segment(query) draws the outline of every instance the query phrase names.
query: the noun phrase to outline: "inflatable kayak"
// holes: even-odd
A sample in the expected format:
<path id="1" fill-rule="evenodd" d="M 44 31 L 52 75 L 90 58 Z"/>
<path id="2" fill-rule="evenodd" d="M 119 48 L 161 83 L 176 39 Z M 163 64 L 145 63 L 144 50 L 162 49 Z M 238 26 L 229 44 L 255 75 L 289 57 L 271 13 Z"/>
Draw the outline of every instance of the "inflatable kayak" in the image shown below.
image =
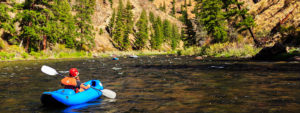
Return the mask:
<path id="1" fill-rule="evenodd" d="M 112 58 L 112 60 L 119 60 L 119 58 Z"/>
<path id="2" fill-rule="evenodd" d="M 60 89 L 56 91 L 48 92 L 44 92 L 41 97 L 41 101 L 43 105 L 48 106 L 63 106 L 61 105 L 67 106 L 71 106 L 85 103 L 92 100 L 99 98 L 102 94 L 103 93 L 99 90 L 103 90 L 103 87 L 100 81 L 98 80 L 91 80 L 84 83 L 86 85 L 91 85 L 91 88 L 88 89 L 82 92 L 77 93 L 76 94 L 74 90 L 70 89 Z"/>

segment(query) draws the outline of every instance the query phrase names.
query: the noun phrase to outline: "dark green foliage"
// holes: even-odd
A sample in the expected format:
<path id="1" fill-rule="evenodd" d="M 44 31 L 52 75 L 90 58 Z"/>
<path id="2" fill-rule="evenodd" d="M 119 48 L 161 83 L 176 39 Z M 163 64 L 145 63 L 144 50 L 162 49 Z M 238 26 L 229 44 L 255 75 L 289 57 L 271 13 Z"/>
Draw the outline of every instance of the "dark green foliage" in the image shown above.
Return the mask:
<path id="1" fill-rule="evenodd" d="M 13 9 L 9 9 L 12 11 L 17 12 L 16 17 L 5 22 L 3 18 L 0 23 L 6 23 L 0 25 L 5 27 L 2 28 L 7 29 L 8 33 L 11 37 L 7 40 L 13 44 L 23 45 L 28 52 L 34 51 L 38 51 L 44 49 L 45 45 L 44 41 L 49 45 L 53 45 L 57 43 L 65 44 L 68 48 L 76 48 L 81 49 L 82 45 L 86 45 L 93 46 L 94 42 L 94 33 L 90 32 L 94 29 L 91 24 L 91 16 L 94 10 L 95 0 L 77 0 L 76 2 L 81 5 L 75 5 L 71 7 L 68 0 L 49 0 L 51 1 L 43 0 L 27 0 L 22 4 L 12 3 Z M 20 23 L 19 25 L 20 29 L 19 33 L 16 33 L 13 26 L 16 22 Z M 76 13 L 76 16 L 71 15 L 72 8 L 73 8 Z M 6 8 L 1 4 L 0 7 L 0 11 Z M 0 17 L 1 19 L 3 15 L 7 14 L 1 12 Z"/>
<path id="2" fill-rule="evenodd" d="M 14 26 L 13 23 L 14 20 L 11 19 L 8 13 L 9 12 L 13 9 L 8 8 L 5 4 L 0 4 L 0 29 L 2 28 L 4 29 L 4 33 L 5 32 L 11 36 L 11 37 L 16 38 L 15 35 L 16 35 L 16 31 Z"/>
<path id="3" fill-rule="evenodd" d="M 163 29 L 164 37 L 164 41 L 169 41 L 171 39 L 172 35 L 172 26 L 170 22 L 169 23 L 169 19 L 168 21 L 167 19 L 163 21 Z"/>
<path id="4" fill-rule="evenodd" d="M 129 36 L 132 32 L 133 26 L 133 14 L 131 10 L 133 9 L 132 5 L 128 0 L 125 8 L 124 8 L 122 0 L 120 0 L 119 3 L 119 5 L 115 21 L 116 22 L 110 24 L 113 25 L 112 32 L 112 37 L 115 43 L 114 46 L 120 49 L 121 50 L 127 50 L 132 47 L 131 46 L 129 38 Z M 114 20 L 110 21 L 113 22 L 113 21 Z"/>
<path id="5" fill-rule="evenodd" d="M 136 44 L 137 49 L 143 49 L 145 46 L 149 36 L 148 31 L 148 18 L 145 10 L 143 10 L 137 23 L 136 24 L 138 31 L 136 34 L 137 38 L 136 39 L 135 46 Z"/>
<path id="6" fill-rule="evenodd" d="M 112 29 L 113 29 L 115 24 L 115 20 L 116 14 L 115 9 L 113 9 L 113 13 L 108 26 L 110 31 L 109 32 L 111 37 L 112 35 Z"/>
<path id="7" fill-rule="evenodd" d="M 88 44 L 90 48 L 93 44 L 94 46 L 94 33 L 92 32 L 93 28 L 93 26 L 91 24 L 91 16 L 94 12 L 94 10 L 95 0 L 78 0 L 76 1 L 80 4 L 79 5 L 75 5 L 75 11 L 77 11 L 75 18 L 75 26 L 76 24 L 79 29 L 78 30 L 80 34 L 77 35 L 81 38 L 80 39 L 79 43 L 80 47 L 84 44 Z"/>
<path id="8" fill-rule="evenodd" d="M 104 32 L 102 28 L 100 28 L 99 33 L 99 35 L 102 35 Z"/>
<path id="9" fill-rule="evenodd" d="M 171 46 L 173 50 L 176 49 L 180 40 L 180 35 L 178 29 L 178 27 L 174 24 L 173 26 L 172 24 L 171 34 L 172 32 L 171 37 Z"/>
<path id="10" fill-rule="evenodd" d="M 152 24 L 155 22 L 155 17 L 152 11 L 151 13 L 150 11 L 149 15 L 149 19 Z"/>
<path id="11" fill-rule="evenodd" d="M 176 10 L 175 6 L 176 2 L 177 1 L 173 0 L 172 5 L 172 10 L 171 15 L 174 16 L 175 16 Z"/>
<path id="12" fill-rule="evenodd" d="M 227 32 L 225 31 L 225 27 L 224 22 L 225 24 L 225 18 L 221 8 L 222 8 L 222 1 L 218 0 L 202 0 L 201 10 L 198 14 L 197 17 L 199 17 L 199 21 L 205 28 L 210 36 L 212 36 L 216 42 L 226 42 L 227 40 Z"/>
<path id="13" fill-rule="evenodd" d="M 133 9 L 132 6 L 132 5 L 129 0 L 128 0 L 126 6 L 126 7 L 123 14 L 124 19 L 125 23 L 125 29 L 123 43 L 123 50 L 127 50 L 131 47 L 129 38 L 129 34 L 133 33 L 132 32 L 132 29 L 134 24 L 133 19 L 133 14 L 131 10 Z"/>
<path id="14" fill-rule="evenodd" d="M 248 29 L 255 26 L 255 25 L 254 21 L 252 17 L 248 12 L 248 10 L 240 8 L 239 8 L 243 3 L 236 0 L 222 0 L 223 4 L 223 6 L 222 8 L 226 10 L 225 14 L 223 15 L 230 21 L 234 21 L 234 27 L 238 29 L 239 29 L 240 32 Z M 239 18 L 231 19 L 234 17 L 241 17 Z M 242 17 L 244 19 L 239 19 Z"/>
<path id="15" fill-rule="evenodd" d="M 190 19 L 188 18 L 189 16 L 187 12 L 187 9 L 186 0 L 185 1 L 184 7 L 182 6 L 181 5 L 181 10 L 182 16 L 179 18 L 185 25 L 186 26 L 184 30 L 182 30 L 182 39 L 185 43 L 185 46 L 191 46 L 195 44 L 196 43 L 195 36 L 195 31 L 194 31 L 192 23 Z"/>
<path id="16" fill-rule="evenodd" d="M 150 41 L 151 45 L 152 48 L 155 49 L 160 49 L 161 46 L 163 42 L 164 37 L 163 28 L 162 24 L 161 19 L 162 18 L 158 17 L 157 18 L 153 25 L 154 30 L 154 34 Z"/>
<path id="17" fill-rule="evenodd" d="M 159 9 L 162 11 L 166 12 L 166 6 L 164 1 L 163 5 L 160 5 Z"/>

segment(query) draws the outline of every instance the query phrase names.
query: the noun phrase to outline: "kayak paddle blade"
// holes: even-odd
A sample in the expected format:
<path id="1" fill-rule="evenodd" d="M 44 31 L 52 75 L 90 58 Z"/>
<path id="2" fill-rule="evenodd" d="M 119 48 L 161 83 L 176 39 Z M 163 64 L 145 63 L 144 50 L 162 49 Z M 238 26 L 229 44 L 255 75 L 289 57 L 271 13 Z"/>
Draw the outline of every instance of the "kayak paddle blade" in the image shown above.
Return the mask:
<path id="1" fill-rule="evenodd" d="M 107 97 L 110 98 L 114 99 L 116 97 L 116 93 L 113 91 L 108 89 L 105 89 L 101 90 L 102 94 Z"/>
<path id="2" fill-rule="evenodd" d="M 41 67 L 41 71 L 46 74 L 53 76 L 57 75 L 58 73 L 56 70 L 48 66 L 44 65 Z"/>

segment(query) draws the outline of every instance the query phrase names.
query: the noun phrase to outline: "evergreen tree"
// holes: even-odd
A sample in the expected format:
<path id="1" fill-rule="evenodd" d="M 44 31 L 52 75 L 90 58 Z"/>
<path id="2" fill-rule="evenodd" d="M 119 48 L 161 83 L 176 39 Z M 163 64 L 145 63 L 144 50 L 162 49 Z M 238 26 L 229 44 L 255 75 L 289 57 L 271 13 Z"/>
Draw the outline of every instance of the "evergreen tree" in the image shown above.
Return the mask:
<path id="1" fill-rule="evenodd" d="M 80 40 L 79 45 L 80 49 L 84 44 L 90 45 L 88 46 L 90 47 L 94 45 L 94 33 L 92 32 L 93 28 L 93 26 L 91 24 L 91 16 L 94 12 L 95 0 L 76 0 L 78 3 L 78 5 L 75 5 L 75 11 L 77 11 L 75 18 L 76 20 L 76 24 L 79 29 L 80 34 L 79 35 Z"/>
<path id="2" fill-rule="evenodd" d="M 78 29 L 84 29 L 79 27 L 81 26 L 75 26 L 75 21 L 72 15 L 71 14 L 71 8 L 67 0 L 55 0 L 54 2 L 52 11 L 56 18 L 55 21 L 57 22 L 52 22 L 52 24 L 58 24 L 51 27 L 57 26 L 55 27 L 57 28 L 53 28 L 54 33 L 59 32 L 61 32 L 60 35 L 55 37 L 58 42 L 61 43 L 65 43 L 67 48 L 73 48 L 77 47 L 80 48 L 83 43 L 81 42 L 77 42 L 76 39 L 77 37 L 81 37 L 82 41 L 86 34 L 87 35 L 92 35 L 90 34 L 82 33 L 84 34 L 78 33 L 75 31 Z M 76 23 L 80 23 L 82 25 L 81 27 L 87 26 L 91 26 L 89 24 L 85 24 L 82 22 L 78 21 L 79 20 L 84 17 L 78 17 Z M 52 35 L 51 33 L 50 31 L 50 35 Z M 92 42 L 94 41 L 92 40 L 91 40 Z M 77 5 L 76 7 L 78 7 Z M 85 16 L 87 16 L 86 14 Z M 81 32 L 83 32 L 82 30 Z M 58 39 L 60 40 L 57 40 Z"/>
<path id="3" fill-rule="evenodd" d="M 122 49 L 122 46 L 120 45 L 123 45 L 124 33 L 125 28 L 123 27 L 125 26 L 123 22 L 123 9 L 124 11 L 122 0 L 119 0 L 119 4 L 116 20 L 115 25 L 113 29 L 113 33 L 112 37 L 115 42 L 114 46 L 120 49 Z"/>
<path id="4" fill-rule="evenodd" d="M 208 34 L 212 36 L 216 42 L 223 42 L 227 41 L 227 33 L 225 30 L 225 25 L 224 27 L 225 19 L 225 18 L 222 11 L 222 1 L 218 0 L 202 0 L 201 10 L 198 16 L 199 18 L 200 23 L 203 24 L 208 33 Z"/>
<path id="5" fill-rule="evenodd" d="M 131 46 L 129 36 L 132 32 L 134 22 L 133 21 L 133 14 L 131 10 L 133 9 L 132 5 L 129 0 L 128 0 L 125 8 L 122 7 L 124 7 L 122 1 L 123 0 L 119 0 L 119 5 L 116 17 L 113 15 L 109 26 L 111 26 L 112 32 L 112 37 L 115 43 L 114 44 L 115 47 L 121 50 L 127 50 L 131 48 Z"/>
<path id="6" fill-rule="evenodd" d="M 137 38 L 136 39 L 135 46 L 136 44 L 137 49 L 143 49 L 145 47 L 146 43 L 146 42 L 148 39 L 148 21 L 147 17 L 148 18 L 145 10 L 143 8 L 143 10 L 137 23 L 136 24 L 138 32 L 136 34 Z"/>
<path id="7" fill-rule="evenodd" d="M 185 3 L 184 8 L 185 8 L 184 10 L 182 6 L 181 9 L 182 7 L 182 15 L 180 19 L 185 25 L 186 26 L 184 30 L 182 30 L 182 34 L 183 32 L 182 36 L 183 36 L 182 38 L 185 43 L 186 46 L 190 46 L 195 45 L 196 42 L 195 37 L 195 33 L 194 28 L 190 19 L 188 18 L 189 16 L 187 12 L 186 0 Z"/>
<path id="8" fill-rule="evenodd" d="M 171 46 L 174 51 L 177 47 L 180 40 L 180 35 L 178 31 L 178 27 L 174 24 L 173 23 L 172 27 L 171 31 L 172 29 L 171 34 L 172 32 L 171 37 L 172 37 L 171 40 Z"/>
<path id="9" fill-rule="evenodd" d="M 4 32 L 8 34 L 13 38 L 7 40 L 13 40 L 17 38 L 16 35 L 16 30 L 14 26 L 13 19 L 11 18 L 10 17 L 8 13 L 8 11 L 9 13 L 11 9 L 9 8 L 4 4 L 0 4 L 0 29 L 3 28 Z"/>
<path id="10" fill-rule="evenodd" d="M 124 30 L 124 37 L 123 42 L 122 49 L 125 50 L 129 49 L 131 47 L 130 45 L 129 34 L 131 34 L 132 33 L 133 23 L 134 25 L 133 20 L 133 14 L 131 10 L 132 10 L 132 5 L 129 0 L 128 0 L 126 6 L 126 7 L 123 13 L 125 27 L 124 25 L 125 32 Z"/>
<path id="11" fill-rule="evenodd" d="M 109 33 L 112 38 L 112 32 L 115 24 L 115 20 L 116 14 L 115 9 L 113 9 L 113 13 L 109 23 Z"/>
<path id="12" fill-rule="evenodd" d="M 149 19 L 152 24 L 154 24 L 155 20 L 155 17 L 152 11 L 151 13 L 150 11 L 149 15 Z"/>
<path id="13" fill-rule="evenodd" d="M 173 0 L 172 5 L 172 10 L 171 15 L 174 16 L 175 16 L 176 10 L 175 6 L 176 2 L 177 1 Z"/>
<path id="14" fill-rule="evenodd" d="M 73 6 L 75 13 L 76 11 L 76 16 L 71 15 L 72 8 L 68 1 L 69 0 L 52 0 L 48 1 L 42 0 L 26 0 L 24 4 L 19 4 L 11 3 L 13 9 L 9 10 L 17 10 L 16 17 L 5 22 L 1 21 L 0 27 L 4 28 L 5 32 L 9 33 L 11 36 L 10 40 L 11 44 L 18 44 L 21 46 L 25 45 L 25 49 L 29 52 L 34 51 L 39 51 L 46 48 L 49 43 L 52 45 L 56 43 L 66 44 L 65 45 L 70 48 L 82 48 L 82 45 L 86 45 L 93 46 L 94 40 L 94 34 L 91 32 L 93 28 L 91 24 L 91 14 L 93 14 L 95 2 L 95 0 L 77 0 L 77 5 Z M 20 29 L 18 33 L 13 28 L 16 22 L 20 23 L 19 25 Z M 2 8 L 2 4 L 0 4 L 0 11 L 4 11 L 2 10 L 7 8 Z M 7 14 L 0 12 L 0 17 Z"/>
<path id="15" fill-rule="evenodd" d="M 169 23 L 169 19 L 168 21 L 167 19 L 163 21 L 163 26 L 164 40 L 167 41 L 171 40 L 172 34 L 171 36 L 172 32 L 172 27 L 170 21 Z"/>
<path id="16" fill-rule="evenodd" d="M 150 41 L 151 45 L 152 48 L 155 49 L 160 49 L 161 46 L 164 38 L 163 30 L 161 29 L 163 29 L 161 19 L 162 18 L 158 17 L 157 18 L 154 24 L 154 35 L 151 39 Z"/>

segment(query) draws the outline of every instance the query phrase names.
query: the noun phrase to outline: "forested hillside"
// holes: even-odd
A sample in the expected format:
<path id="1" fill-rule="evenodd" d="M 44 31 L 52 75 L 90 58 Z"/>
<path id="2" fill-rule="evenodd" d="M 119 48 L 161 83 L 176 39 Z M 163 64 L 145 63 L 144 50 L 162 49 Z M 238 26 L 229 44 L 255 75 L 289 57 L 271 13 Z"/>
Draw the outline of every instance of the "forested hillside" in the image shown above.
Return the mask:
<path id="1" fill-rule="evenodd" d="M 192 47 L 198 48 L 193 50 L 193 54 L 217 56 L 215 51 L 225 51 L 232 50 L 232 47 L 244 52 L 243 48 L 250 48 L 251 55 L 255 54 L 262 47 L 280 42 L 291 45 L 293 47 L 299 46 L 299 1 L 295 0 L 217 0 L 46 0 L 2 0 L 0 7 L 0 28 L 1 42 L 0 46 L 3 54 L 14 53 L 12 50 L 17 49 L 21 57 L 27 56 L 27 54 L 43 52 L 57 50 L 71 49 L 91 53 L 95 53 L 111 51 L 153 50 L 165 51 L 182 50 Z M 220 48 L 216 48 L 215 44 L 220 44 Z"/>

